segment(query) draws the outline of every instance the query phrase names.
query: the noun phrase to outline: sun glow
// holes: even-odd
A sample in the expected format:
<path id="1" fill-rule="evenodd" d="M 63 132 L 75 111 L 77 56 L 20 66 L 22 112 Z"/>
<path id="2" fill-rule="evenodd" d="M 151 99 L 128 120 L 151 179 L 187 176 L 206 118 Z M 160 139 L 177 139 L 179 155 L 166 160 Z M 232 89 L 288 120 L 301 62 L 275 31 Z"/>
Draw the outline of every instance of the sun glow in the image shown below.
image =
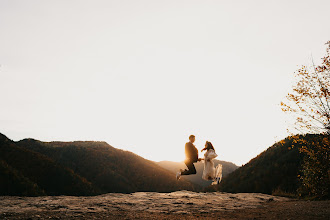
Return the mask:
<path id="1" fill-rule="evenodd" d="M 278 140 L 287 136 L 286 117 L 278 105 L 291 87 L 291 73 L 295 71 L 298 64 L 304 63 L 310 53 L 317 57 L 324 52 L 323 48 L 330 35 L 330 29 L 325 28 L 329 19 L 326 3 L 294 1 L 278 1 L 266 4 L 262 1 L 225 1 L 82 1 L 78 4 L 71 1 L 19 1 L 0 1 L 0 8 L 0 60 L 1 64 L 0 75 L 0 132 L 15 140 L 31 137 L 44 141 L 61 141 L 90 140 L 105 141 L 115 147 L 131 151 L 151 160 L 184 161 L 184 146 L 190 134 L 196 135 L 196 145 L 201 151 L 206 140 L 212 142 L 221 160 L 231 161 L 239 165 L 245 163 Z M 310 35 L 301 33 L 307 26 L 321 31 L 311 39 Z"/>

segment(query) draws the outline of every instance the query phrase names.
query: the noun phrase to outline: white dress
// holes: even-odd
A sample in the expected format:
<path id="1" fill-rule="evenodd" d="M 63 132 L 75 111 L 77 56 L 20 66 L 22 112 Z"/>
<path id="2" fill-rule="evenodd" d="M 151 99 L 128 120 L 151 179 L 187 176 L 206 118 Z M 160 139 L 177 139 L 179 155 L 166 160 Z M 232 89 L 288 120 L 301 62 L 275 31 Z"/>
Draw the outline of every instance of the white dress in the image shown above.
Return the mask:
<path id="1" fill-rule="evenodd" d="M 208 149 L 204 155 L 204 169 L 202 177 L 205 180 L 211 180 L 215 181 L 211 184 L 219 184 L 221 180 L 222 176 L 222 166 L 220 163 L 215 169 L 213 159 L 217 157 L 218 156 L 213 149 L 210 149 L 209 151 Z"/>

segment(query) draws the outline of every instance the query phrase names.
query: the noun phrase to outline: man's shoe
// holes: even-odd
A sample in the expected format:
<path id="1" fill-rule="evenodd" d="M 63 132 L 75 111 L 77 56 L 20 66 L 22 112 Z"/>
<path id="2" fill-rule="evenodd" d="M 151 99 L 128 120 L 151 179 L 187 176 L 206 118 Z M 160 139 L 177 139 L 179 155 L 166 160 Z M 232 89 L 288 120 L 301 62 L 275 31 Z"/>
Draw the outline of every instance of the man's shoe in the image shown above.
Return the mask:
<path id="1" fill-rule="evenodd" d="M 181 172 L 177 172 L 176 177 L 177 180 L 179 180 L 181 176 Z"/>

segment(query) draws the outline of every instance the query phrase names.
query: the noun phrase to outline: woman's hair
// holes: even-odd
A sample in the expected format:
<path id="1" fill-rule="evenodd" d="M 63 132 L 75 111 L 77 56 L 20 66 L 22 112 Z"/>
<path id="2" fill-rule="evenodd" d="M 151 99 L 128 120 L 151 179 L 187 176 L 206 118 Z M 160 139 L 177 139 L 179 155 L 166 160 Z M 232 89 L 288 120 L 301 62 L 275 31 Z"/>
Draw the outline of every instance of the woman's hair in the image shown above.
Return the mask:
<path id="1" fill-rule="evenodd" d="M 209 150 L 211 149 L 215 150 L 211 142 L 207 141 L 206 140 L 206 144 L 207 146 L 201 151 L 205 150 Z"/>

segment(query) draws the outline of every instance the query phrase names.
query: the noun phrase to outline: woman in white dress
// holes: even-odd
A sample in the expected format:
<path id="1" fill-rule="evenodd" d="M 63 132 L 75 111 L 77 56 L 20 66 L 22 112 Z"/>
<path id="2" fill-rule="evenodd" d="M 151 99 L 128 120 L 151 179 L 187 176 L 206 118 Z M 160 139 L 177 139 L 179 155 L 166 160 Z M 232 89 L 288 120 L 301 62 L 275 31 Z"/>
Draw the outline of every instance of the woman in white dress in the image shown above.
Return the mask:
<path id="1" fill-rule="evenodd" d="M 222 176 L 222 166 L 220 163 L 215 169 L 213 159 L 217 157 L 218 156 L 215 152 L 215 150 L 211 142 L 206 141 L 205 148 L 201 150 L 202 153 L 205 149 L 206 151 L 204 155 L 204 169 L 202 177 L 205 180 L 213 180 L 213 183 L 211 184 L 219 184 L 221 180 Z"/>

